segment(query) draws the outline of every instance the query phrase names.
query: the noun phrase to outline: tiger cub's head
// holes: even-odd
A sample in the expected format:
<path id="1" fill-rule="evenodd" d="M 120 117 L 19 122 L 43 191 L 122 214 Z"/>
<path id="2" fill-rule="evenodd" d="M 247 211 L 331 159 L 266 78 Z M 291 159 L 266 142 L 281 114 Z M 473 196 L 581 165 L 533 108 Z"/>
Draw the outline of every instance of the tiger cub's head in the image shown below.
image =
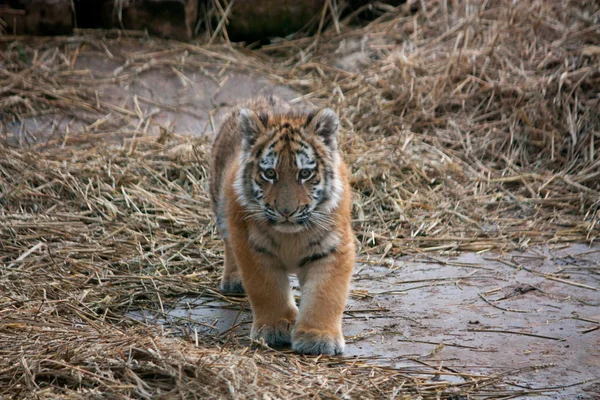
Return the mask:
<path id="1" fill-rule="evenodd" d="M 283 115 L 273 115 L 259 114 L 249 109 L 239 109 L 238 125 L 243 137 L 241 162 L 235 184 L 236 193 L 248 212 L 248 218 L 268 222 L 275 230 L 285 233 L 293 233 L 317 227 L 326 228 L 333 222 L 330 212 L 338 205 L 343 189 L 338 169 L 340 158 L 337 141 L 339 119 L 333 110 L 326 108 L 317 112 L 305 114 Z"/>

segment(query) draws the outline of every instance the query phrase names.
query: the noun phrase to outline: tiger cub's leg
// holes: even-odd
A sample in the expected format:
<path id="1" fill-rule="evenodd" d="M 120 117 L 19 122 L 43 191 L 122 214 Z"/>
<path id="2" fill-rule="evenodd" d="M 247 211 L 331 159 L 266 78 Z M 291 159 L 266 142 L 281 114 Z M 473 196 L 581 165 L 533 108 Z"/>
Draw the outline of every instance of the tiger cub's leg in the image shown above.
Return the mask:
<path id="1" fill-rule="evenodd" d="M 244 293 L 244 288 L 242 282 L 241 275 L 235 260 L 233 251 L 228 241 L 225 239 L 225 246 L 224 269 L 223 275 L 221 281 L 220 287 L 221 291 L 231 293 Z"/>
<path id="2" fill-rule="evenodd" d="M 253 322 L 251 332 L 251 338 L 258 340 L 263 339 L 269 345 L 277 346 L 291 343 L 291 332 L 296 320 L 298 312 L 289 284 L 289 279 L 286 271 L 273 265 L 274 260 L 269 257 L 263 257 L 259 254 L 250 250 L 250 254 L 238 249 L 236 253 L 236 260 L 241 273 L 243 285 L 250 301 L 253 314 Z"/>
<path id="3" fill-rule="evenodd" d="M 353 251 L 345 254 L 335 253 L 324 259 L 306 266 L 302 272 L 298 274 L 301 286 L 301 294 L 299 319 L 292 335 L 292 346 L 295 351 L 306 354 L 342 354 L 345 344 L 342 332 L 342 315 L 346 304 L 350 280 L 354 263 Z"/>

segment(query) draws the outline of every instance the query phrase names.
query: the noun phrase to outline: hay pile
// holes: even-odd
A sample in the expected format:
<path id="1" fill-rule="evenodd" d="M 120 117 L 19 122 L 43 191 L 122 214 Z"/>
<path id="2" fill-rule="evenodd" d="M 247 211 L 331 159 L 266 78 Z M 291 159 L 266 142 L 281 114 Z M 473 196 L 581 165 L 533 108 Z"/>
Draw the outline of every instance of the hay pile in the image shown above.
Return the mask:
<path id="1" fill-rule="evenodd" d="M 97 99 L 92 86 L 100 80 L 71 67 L 83 45 L 106 50 L 121 40 L 87 35 L 27 42 L 21 38 L 1 38 L 3 50 L 0 54 L 0 138 L 6 134 L 8 125 L 23 118 L 57 112 L 102 128 L 76 132 L 58 132 L 45 143 L 28 145 L 26 133 L 21 136 L 21 145 L 0 147 L 0 397 L 76 398 L 225 397 L 239 398 L 342 397 L 503 398 L 528 391 L 508 386 L 504 378 L 514 371 L 484 377 L 454 370 L 375 367 L 363 361 L 328 358 L 310 358 L 242 346 L 223 337 L 197 336 L 192 329 L 182 337 L 126 318 L 126 312 L 143 308 L 162 311 L 182 295 L 221 297 L 216 290 L 222 252 L 209 209 L 206 187 L 210 138 L 188 139 L 163 129 L 160 138 L 143 135 L 144 123 L 149 120 L 137 106 L 127 110 Z M 303 92 L 303 100 L 338 108 L 344 129 L 342 143 L 353 172 L 355 230 L 362 244 L 360 258 L 429 251 L 512 249 L 549 241 L 593 241 L 600 233 L 600 117 L 600 9 L 596 2 L 516 2 L 492 0 L 455 5 L 436 1 L 421 1 L 385 11 L 379 18 L 363 28 L 351 28 L 339 20 L 314 37 L 278 43 L 253 51 L 231 46 L 209 47 L 154 40 L 140 40 L 135 54 L 120 53 L 124 66 L 108 79 L 126 85 L 146 70 L 175 68 L 181 73 L 205 69 L 258 71 Z M 243 298 L 223 298 L 237 307 L 248 307 Z"/>
<path id="2" fill-rule="evenodd" d="M 600 20 L 598 4 L 591 2 L 534 2 L 482 1 L 445 8 L 443 2 L 422 3 L 426 7 L 412 16 L 409 5 L 384 15 L 364 29 L 326 35 L 314 43 L 312 38 L 268 47 L 263 51 L 286 54 L 291 71 L 288 82 L 308 93 L 306 97 L 338 106 L 347 131 L 344 149 L 354 168 L 354 188 L 361 194 L 356 206 L 357 228 L 367 253 L 379 252 L 392 242 L 392 253 L 431 249 L 463 250 L 514 249 L 536 242 L 559 241 L 592 241 L 597 238 L 600 200 Z"/>

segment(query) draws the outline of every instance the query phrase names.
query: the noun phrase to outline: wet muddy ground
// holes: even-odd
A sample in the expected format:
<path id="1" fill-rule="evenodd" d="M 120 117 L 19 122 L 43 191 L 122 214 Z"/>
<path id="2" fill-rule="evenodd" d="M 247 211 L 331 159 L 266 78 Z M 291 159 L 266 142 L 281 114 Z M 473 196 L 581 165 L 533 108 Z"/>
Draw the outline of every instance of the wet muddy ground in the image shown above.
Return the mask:
<path id="1" fill-rule="evenodd" d="M 513 388 L 540 388 L 539 398 L 572 399 L 600 399 L 600 245 L 589 247 L 582 244 L 567 246 L 559 244 L 533 248 L 518 253 L 502 254 L 489 253 L 477 254 L 408 256 L 394 260 L 360 259 L 356 267 L 349 303 L 344 319 L 344 331 L 347 343 L 345 357 L 356 357 L 380 363 L 421 368 L 425 365 L 439 370 L 441 380 L 460 380 L 453 371 L 489 374 L 508 371 Z M 42 144 L 63 145 L 82 135 L 95 134 L 100 136 L 115 129 L 139 131 L 156 136 L 162 126 L 177 134 L 198 136 L 218 130 L 219 117 L 239 100 L 263 92 L 272 92 L 288 100 L 303 101 L 302 96 L 286 88 L 242 72 L 221 74 L 217 71 L 206 70 L 182 74 L 167 67 L 162 70 L 135 71 L 135 79 L 130 82 L 113 80 L 116 71 L 127 66 L 127 58 L 112 47 L 109 53 L 91 48 L 77 56 L 74 68 L 106 82 L 94 87 L 98 101 L 116 107 L 115 112 L 107 115 L 87 115 L 45 114 L 6 124 L 3 135 L 7 143 L 17 146 Z M 222 299 L 213 292 L 206 295 L 181 299 L 177 307 L 165 310 L 166 314 L 137 310 L 130 315 L 151 324 L 161 324 L 174 335 L 211 335 L 225 342 L 233 340 L 247 344 L 251 315 L 244 297 Z M 126 121 L 118 111 L 124 109 L 140 111 Z"/>
<path id="2" fill-rule="evenodd" d="M 453 376 L 453 371 L 490 374 L 510 371 L 509 382 L 517 387 L 541 389 L 538 398 L 575 399 L 600 399 L 600 386 L 596 382 L 600 376 L 600 246 L 577 245 L 533 248 L 523 252 L 506 254 L 485 253 L 481 254 L 467 253 L 456 256 L 431 256 L 405 257 L 395 260 L 365 260 L 356 267 L 349 303 L 344 318 L 344 331 L 347 343 L 345 357 L 355 357 L 398 366 L 421 368 L 425 365 L 439 369 L 442 380 L 463 379 Z M 134 317 L 145 319 L 147 323 L 162 324 L 177 335 L 192 332 L 246 343 L 251 316 L 245 301 L 227 302 L 209 295 L 182 299 L 178 307 L 165 311 L 167 316 L 147 312 L 135 313 Z"/>

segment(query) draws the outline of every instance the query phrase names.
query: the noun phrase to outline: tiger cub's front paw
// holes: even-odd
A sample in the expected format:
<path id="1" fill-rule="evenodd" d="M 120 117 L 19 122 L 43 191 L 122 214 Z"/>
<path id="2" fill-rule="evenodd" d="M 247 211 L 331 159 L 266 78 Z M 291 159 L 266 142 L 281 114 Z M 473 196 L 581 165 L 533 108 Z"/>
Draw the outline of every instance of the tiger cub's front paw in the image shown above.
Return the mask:
<path id="1" fill-rule="evenodd" d="M 317 355 L 321 354 L 336 355 L 342 354 L 344 350 L 345 344 L 343 336 L 341 332 L 322 331 L 315 329 L 306 329 L 296 328 L 293 333 L 292 338 L 292 347 L 294 351 L 304 354 Z"/>
<path id="2" fill-rule="evenodd" d="M 220 288 L 221 292 L 228 293 L 237 293 L 242 294 L 246 292 L 244 288 L 240 276 L 235 276 L 222 277 L 220 284 Z"/>
<path id="3" fill-rule="evenodd" d="M 279 346 L 286 345 L 291 343 L 291 332 L 295 322 L 294 320 L 286 319 L 281 319 L 275 323 L 262 323 L 254 322 L 251 331 L 251 335 L 252 339 L 257 340 L 263 339 L 265 343 L 271 346 Z"/>

